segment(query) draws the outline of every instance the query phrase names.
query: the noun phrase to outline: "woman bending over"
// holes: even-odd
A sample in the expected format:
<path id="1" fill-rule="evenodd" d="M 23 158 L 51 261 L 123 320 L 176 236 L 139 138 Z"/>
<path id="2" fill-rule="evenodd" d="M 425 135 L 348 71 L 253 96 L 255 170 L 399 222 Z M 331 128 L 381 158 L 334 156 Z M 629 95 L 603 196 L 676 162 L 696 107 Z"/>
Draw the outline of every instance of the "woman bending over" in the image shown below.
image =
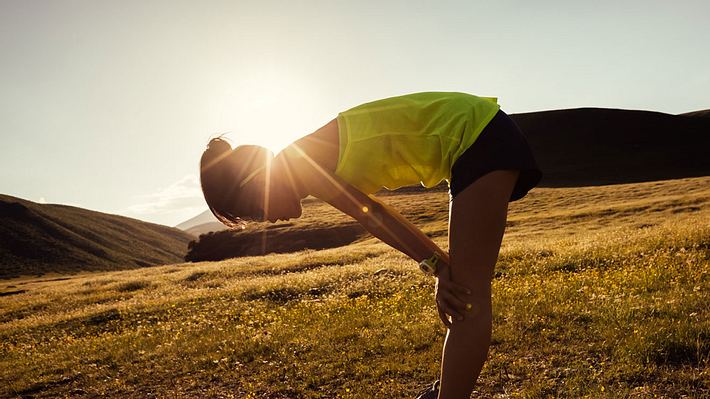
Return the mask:
<path id="1" fill-rule="evenodd" d="M 383 99 L 363 104 L 345 111 L 316 131 L 295 141 L 277 155 L 260 146 L 246 145 L 233 148 L 221 138 L 211 139 L 201 159 L 201 181 L 203 193 L 211 211 L 224 224 L 234 227 L 246 220 L 275 221 L 298 217 L 302 214 L 301 200 L 311 194 L 354 218 L 372 234 L 417 262 L 422 270 L 437 278 L 435 298 L 440 319 L 448 329 L 442 355 L 440 381 L 419 397 L 454 399 L 469 397 L 487 356 L 492 328 L 491 283 L 506 223 L 508 203 L 520 199 L 540 181 L 542 175 L 524 135 L 511 119 L 500 109 L 495 99 L 454 92 L 421 92 Z M 420 184 L 429 189 L 446 180 L 450 187 L 449 252 L 443 251 L 427 236 L 393 209 L 373 196 L 376 191 Z"/>

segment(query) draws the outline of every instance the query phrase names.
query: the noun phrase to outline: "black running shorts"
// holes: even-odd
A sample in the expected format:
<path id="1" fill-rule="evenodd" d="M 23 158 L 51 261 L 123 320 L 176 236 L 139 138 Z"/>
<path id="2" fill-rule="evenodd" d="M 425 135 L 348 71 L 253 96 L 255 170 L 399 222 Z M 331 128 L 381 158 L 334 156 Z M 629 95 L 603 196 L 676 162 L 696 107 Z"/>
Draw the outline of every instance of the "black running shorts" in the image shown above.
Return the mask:
<path id="1" fill-rule="evenodd" d="M 450 196 L 452 200 L 462 191 L 482 176 L 494 170 L 520 170 L 519 176 L 509 201 L 515 201 L 525 196 L 527 192 L 538 184 L 542 177 L 542 172 L 538 166 L 526 138 L 520 129 L 510 117 L 500 109 L 472 145 L 458 158 L 452 167 L 450 186 Z"/>

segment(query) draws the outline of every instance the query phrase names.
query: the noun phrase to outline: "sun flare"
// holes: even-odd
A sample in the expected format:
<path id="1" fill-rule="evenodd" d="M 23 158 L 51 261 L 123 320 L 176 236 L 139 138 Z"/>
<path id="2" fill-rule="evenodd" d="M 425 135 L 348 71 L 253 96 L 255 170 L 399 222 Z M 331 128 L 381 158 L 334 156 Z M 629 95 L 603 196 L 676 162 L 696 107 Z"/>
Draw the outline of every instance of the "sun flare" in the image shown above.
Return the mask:
<path id="1" fill-rule="evenodd" d="M 295 75 L 287 70 L 281 70 L 274 67 L 265 67 L 254 72 L 229 88 L 221 102 L 215 107 L 221 110 L 218 123 L 219 129 L 234 145 L 253 144 L 264 146 L 277 154 L 295 140 L 314 131 L 327 122 L 328 118 L 319 116 L 317 110 L 321 109 L 314 85 L 302 76 Z"/>

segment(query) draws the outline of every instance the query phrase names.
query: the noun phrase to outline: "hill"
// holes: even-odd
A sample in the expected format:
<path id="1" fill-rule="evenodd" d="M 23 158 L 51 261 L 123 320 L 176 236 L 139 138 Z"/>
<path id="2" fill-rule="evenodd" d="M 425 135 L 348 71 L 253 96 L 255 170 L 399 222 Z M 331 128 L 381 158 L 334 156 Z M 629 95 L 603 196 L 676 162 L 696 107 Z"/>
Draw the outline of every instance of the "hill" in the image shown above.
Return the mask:
<path id="1" fill-rule="evenodd" d="M 102 213 L 65 205 L 41 204 L 5 195 L 0 195 L 0 278 L 49 273 L 73 273 L 85 271 L 126 269 L 177 262 L 181 260 L 185 253 L 188 243 L 193 237 L 177 229 L 120 216 Z"/>
<path id="2" fill-rule="evenodd" d="M 225 230 L 226 226 L 220 222 L 215 220 L 213 221 L 196 225 L 185 230 L 188 233 L 197 237 L 203 234 Z M 199 215 L 209 214 L 209 216 L 213 216 L 211 212 L 208 210 Z"/>
<path id="3" fill-rule="evenodd" d="M 445 330 L 437 318 L 433 294 L 434 280 L 418 271 L 416 263 L 374 239 L 332 249 L 253 257 L 73 276 L 60 281 L 41 279 L 3 282 L 0 287 L 0 397 L 333 398 L 413 398 L 419 389 L 437 377 Z M 508 222 L 493 281 L 493 332 L 488 359 L 472 398 L 710 398 L 710 307 L 710 176 L 666 181 L 576 188 L 537 188 L 523 199 L 510 204 Z M 390 195 L 385 199 L 446 248 L 447 192 L 433 191 Z M 332 223 L 330 214 L 323 214 L 322 223 Z"/>
<path id="4" fill-rule="evenodd" d="M 201 234 L 198 240 L 189 244 L 185 259 L 191 261 L 218 260 L 242 256 L 249 256 L 298 251 L 305 249 L 322 249 L 342 246 L 370 236 L 368 232 L 354 220 L 321 200 L 310 197 L 302 201 L 303 213 L 301 217 L 280 223 L 260 222 L 249 222 L 244 230 L 226 230 L 222 223 L 207 224 L 207 226 L 214 225 L 215 231 Z M 187 231 L 193 231 L 203 225 L 199 225 Z"/>
<path id="5" fill-rule="evenodd" d="M 701 110 L 679 114 L 682 116 L 686 116 L 700 118 L 710 118 L 710 109 L 704 109 L 706 110 Z"/>
<path id="6" fill-rule="evenodd" d="M 671 115 L 657 112 L 594 108 L 572 109 L 516 114 L 511 116 L 525 133 L 544 173 L 541 187 L 571 187 L 651 181 L 710 175 L 710 159 L 707 155 L 707 150 L 710 146 L 710 119 L 686 115 Z"/>

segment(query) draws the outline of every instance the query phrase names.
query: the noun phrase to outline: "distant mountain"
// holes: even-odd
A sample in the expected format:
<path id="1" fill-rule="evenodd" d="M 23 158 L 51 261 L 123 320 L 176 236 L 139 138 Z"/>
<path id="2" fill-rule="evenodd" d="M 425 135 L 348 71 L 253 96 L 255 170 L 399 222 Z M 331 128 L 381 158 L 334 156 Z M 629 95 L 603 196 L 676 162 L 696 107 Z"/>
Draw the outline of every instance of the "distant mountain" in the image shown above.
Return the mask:
<path id="1" fill-rule="evenodd" d="M 208 209 L 194 217 L 175 226 L 175 228 L 182 230 L 194 235 L 200 235 L 193 232 L 189 230 L 197 226 L 210 223 L 217 223 L 221 224 L 209 209 Z"/>
<path id="2" fill-rule="evenodd" d="M 649 181 L 710 175 L 710 157 L 707 152 L 710 147 L 710 109 L 675 115 L 644 111 L 597 108 L 580 108 L 515 114 L 510 115 L 525 133 L 544 174 L 540 187 L 582 186 Z M 203 213 L 177 226 L 195 235 L 225 229 L 208 210 Z M 407 187 L 396 191 L 409 192 L 423 191 L 422 187 Z M 446 189 L 445 183 L 438 188 Z"/>
<path id="3" fill-rule="evenodd" d="M 177 229 L 120 216 L 102 213 L 65 205 L 41 204 L 5 195 L 0 195 L 0 278 L 9 278 L 24 275 L 38 275 L 51 272 L 68 273 L 83 271 L 127 269 L 182 261 L 189 243 L 194 237 Z"/>

